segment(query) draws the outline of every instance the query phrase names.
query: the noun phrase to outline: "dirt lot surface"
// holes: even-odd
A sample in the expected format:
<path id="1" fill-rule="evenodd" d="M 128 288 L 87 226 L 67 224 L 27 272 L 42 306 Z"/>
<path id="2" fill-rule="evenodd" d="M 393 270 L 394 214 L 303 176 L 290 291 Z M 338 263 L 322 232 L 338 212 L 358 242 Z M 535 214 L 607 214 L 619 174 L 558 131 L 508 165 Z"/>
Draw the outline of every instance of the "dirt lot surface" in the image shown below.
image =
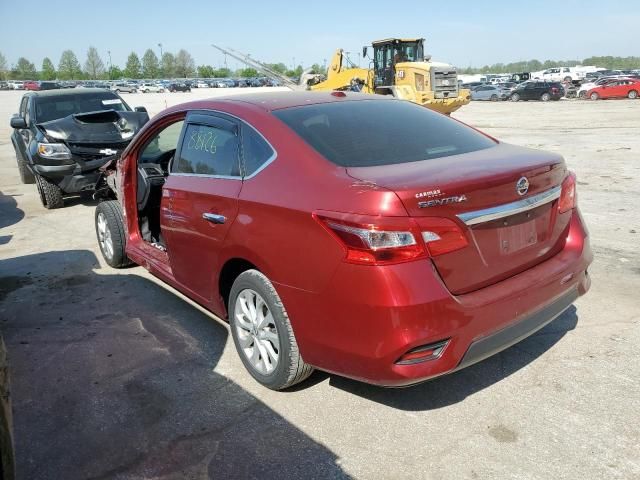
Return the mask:
<path id="1" fill-rule="evenodd" d="M 591 268 L 592 290 L 565 314 L 533 336 L 502 353 L 465 370 L 410 389 L 386 390 L 318 372 L 296 390 L 280 393 L 264 390 L 244 371 L 225 325 L 154 279 L 141 267 L 117 271 L 104 264 L 94 236 L 94 202 L 72 198 L 62 210 L 46 211 L 39 203 L 34 185 L 20 185 L 10 138 L 9 117 L 17 109 L 21 92 L 0 92 L 0 323 L 12 365 L 15 434 L 19 479 L 339 478 L 386 479 L 410 478 L 431 479 L 501 478 L 520 479 L 640 479 L 640 101 L 473 103 L 453 115 L 507 142 L 560 152 L 579 177 L 578 199 L 588 226 L 595 259 Z M 145 105 L 152 114 L 183 100 L 229 92 L 202 90 L 181 94 L 123 94 L 131 106 Z"/>

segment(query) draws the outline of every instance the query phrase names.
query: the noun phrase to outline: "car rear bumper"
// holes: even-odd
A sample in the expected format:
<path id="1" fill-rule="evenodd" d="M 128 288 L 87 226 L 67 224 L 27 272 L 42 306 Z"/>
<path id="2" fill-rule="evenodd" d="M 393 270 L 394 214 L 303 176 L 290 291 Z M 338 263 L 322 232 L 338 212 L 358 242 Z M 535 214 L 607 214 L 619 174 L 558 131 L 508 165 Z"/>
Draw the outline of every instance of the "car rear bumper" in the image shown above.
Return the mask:
<path id="1" fill-rule="evenodd" d="M 288 311 L 302 355 L 306 362 L 321 369 L 370 383 L 386 386 L 407 386 L 460 369 L 482 360 L 529 336 L 562 314 L 573 301 L 589 289 L 590 281 L 587 269 L 592 260 L 592 254 L 579 212 L 575 209 L 564 249 L 552 258 L 526 271 L 495 284 L 467 294 L 454 296 L 445 288 L 430 259 L 383 267 L 341 264 L 326 291 L 313 293 L 279 284 L 276 287 Z M 447 340 L 447 345 L 438 358 L 408 365 L 397 363 L 401 356 L 413 349 Z"/>

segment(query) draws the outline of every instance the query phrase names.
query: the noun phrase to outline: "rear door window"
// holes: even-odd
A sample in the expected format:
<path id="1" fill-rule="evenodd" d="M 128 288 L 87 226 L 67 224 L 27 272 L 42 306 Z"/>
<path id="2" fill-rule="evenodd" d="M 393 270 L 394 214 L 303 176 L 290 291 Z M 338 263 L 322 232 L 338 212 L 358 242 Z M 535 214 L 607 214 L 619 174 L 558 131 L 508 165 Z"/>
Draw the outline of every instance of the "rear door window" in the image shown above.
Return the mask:
<path id="1" fill-rule="evenodd" d="M 326 103 L 275 110 L 273 114 L 286 124 L 313 148 L 330 161 L 340 166 L 353 167 L 389 165 L 444 157 L 489 148 L 497 144 L 492 139 L 456 121 L 410 102 L 395 100 L 363 100 Z"/>
<path id="2" fill-rule="evenodd" d="M 237 130 L 232 124 L 218 118 L 213 124 L 188 123 L 182 143 L 178 161 L 174 163 L 173 173 L 232 177 L 240 177 L 239 150 Z"/>

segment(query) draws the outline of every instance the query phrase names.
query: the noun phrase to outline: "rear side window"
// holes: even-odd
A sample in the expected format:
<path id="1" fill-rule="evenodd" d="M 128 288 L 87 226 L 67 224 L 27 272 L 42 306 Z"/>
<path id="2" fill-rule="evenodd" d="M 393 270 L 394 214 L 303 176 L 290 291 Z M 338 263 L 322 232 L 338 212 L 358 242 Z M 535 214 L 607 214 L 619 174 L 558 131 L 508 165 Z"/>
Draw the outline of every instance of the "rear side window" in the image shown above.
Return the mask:
<path id="1" fill-rule="evenodd" d="M 250 176 L 258 170 L 265 164 L 272 159 L 275 153 L 268 143 L 253 129 L 245 126 L 243 129 L 243 149 L 244 171 L 244 176 Z"/>
<path id="2" fill-rule="evenodd" d="M 408 101 L 366 100 L 328 103 L 289 108 L 272 112 L 323 156 L 337 165 L 348 167 L 362 167 L 397 164 L 450 156 L 490 148 L 496 144 L 493 140 L 458 122 Z"/>
<path id="3" fill-rule="evenodd" d="M 184 135 L 180 157 L 175 165 L 174 172 L 179 173 L 222 176 L 240 176 L 237 136 L 232 131 L 207 125 L 189 124 Z"/>

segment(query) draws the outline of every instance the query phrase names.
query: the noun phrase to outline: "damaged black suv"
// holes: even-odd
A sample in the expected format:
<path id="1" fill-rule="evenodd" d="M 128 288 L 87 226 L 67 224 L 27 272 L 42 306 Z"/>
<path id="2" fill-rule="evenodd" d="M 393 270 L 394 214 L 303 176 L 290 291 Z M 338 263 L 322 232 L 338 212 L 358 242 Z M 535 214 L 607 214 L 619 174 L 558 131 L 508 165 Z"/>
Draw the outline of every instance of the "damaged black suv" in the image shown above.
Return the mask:
<path id="1" fill-rule="evenodd" d="M 134 112 L 117 93 L 98 89 L 74 89 L 28 92 L 22 97 L 19 113 L 13 116 L 10 123 L 14 131 L 11 137 L 16 154 L 20 176 L 23 183 L 36 183 L 43 205 L 49 209 L 63 207 L 65 195 L 92 192 L 101 176 L 98 169 L 115 156 L 119 155 L 149 118 L 145 108 L 137 107 Z"/>

